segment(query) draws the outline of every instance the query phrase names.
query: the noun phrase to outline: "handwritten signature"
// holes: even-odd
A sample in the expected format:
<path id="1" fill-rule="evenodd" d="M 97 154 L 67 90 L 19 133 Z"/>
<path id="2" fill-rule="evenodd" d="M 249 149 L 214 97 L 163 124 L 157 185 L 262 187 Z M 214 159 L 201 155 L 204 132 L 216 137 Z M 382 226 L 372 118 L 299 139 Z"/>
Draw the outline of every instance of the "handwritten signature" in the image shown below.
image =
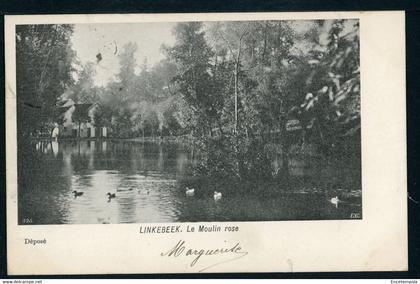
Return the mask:
<path id="1" fill-rule="evenodd" d="M 214 249 L 188 248 L 186 246 L 186 242 L 183 240 L 179 240 L 177 244 L 172 248 L 166 252 L 162 252 L 160 255 L 163 257 L 172 257 L 176 258 L 184 256 L 194 257 L 190 264 L 190 267 L 194 267 L 198 262 L 204 258 L 211 256 L 222 255 L 229 255 L 233 257 L 225 260 L 214 263 L 199 270 L 201 272 L 218 265 L 240 259 L 248 254 L 248 252 L 244 251 L 239 242 L 232 246 L 221 248 Z"/>

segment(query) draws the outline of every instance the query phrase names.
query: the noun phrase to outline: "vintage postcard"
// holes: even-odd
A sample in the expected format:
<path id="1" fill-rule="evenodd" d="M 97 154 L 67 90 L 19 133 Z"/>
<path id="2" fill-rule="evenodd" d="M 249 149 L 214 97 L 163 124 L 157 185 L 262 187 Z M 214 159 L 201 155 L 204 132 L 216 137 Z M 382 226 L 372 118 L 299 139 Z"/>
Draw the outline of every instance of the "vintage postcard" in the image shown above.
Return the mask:
<path id="1" fill-rule="evenodd" d="M 6 62 L 6 110 L 8 274 L 168 273 L 352 271 L 401 271 L 407 269 L 407 256 L 405 96 L 405 39 L 404 12 L 379 12 L 172 14 L 5 16 Z"/>

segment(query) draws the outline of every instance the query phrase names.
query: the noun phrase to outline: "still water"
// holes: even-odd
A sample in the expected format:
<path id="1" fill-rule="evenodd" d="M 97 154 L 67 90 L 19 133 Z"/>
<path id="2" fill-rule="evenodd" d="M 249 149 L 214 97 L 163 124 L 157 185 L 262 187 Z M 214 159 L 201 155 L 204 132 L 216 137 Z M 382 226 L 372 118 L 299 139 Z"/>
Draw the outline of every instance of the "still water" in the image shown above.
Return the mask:
<path id="1" fill-rule="evenodd" d="M 290 161 L 290 176 L 294 180 L 292 188 L 284 188 L 280 184 L 276 194 L 224 194 L 221 200 L 215 201 L 211 194 L 200 194 L 201 189 L 197 187 L 195 196 L 185 196 L 185 179 L 188 167 L 195 162 L 194 153 L 190 148 L 179 144 L 106 141 L 54 142 L 35 142 L 30 149 L 20 155 L 18 178 L 19 182 L 18 192 L 19 224 L 66 224 L 180 222 L 214 221 L 315 220 L 361 218 L 360 165 L 352 165 L 346 162 L 336 163 L 326 162 L 323 158 L 293 157 Z M 352 198 L 336 205 L 330 202 L 338 193 L 319 189 L 326 185 L 344 187 Z M 113 199 L 106 198 L 108 192 L 116 195 Z M 84 193 L 76 198 L 73 191 Z M 274 156 L 273 164 L 278 163 Z"/>

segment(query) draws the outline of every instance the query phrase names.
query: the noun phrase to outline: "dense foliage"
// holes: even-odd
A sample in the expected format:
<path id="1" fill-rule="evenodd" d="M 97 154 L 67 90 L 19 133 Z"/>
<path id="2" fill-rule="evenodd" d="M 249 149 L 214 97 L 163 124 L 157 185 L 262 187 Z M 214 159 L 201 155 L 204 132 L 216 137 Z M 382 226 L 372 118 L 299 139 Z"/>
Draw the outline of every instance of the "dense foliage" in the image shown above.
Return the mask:
<path id="1" fill-rule="evenodd" d="M 150 68 L 146 60 L 139 65 L 134 58 L 139 46 L 131 42 L 123 46 L 118 54 L 120 69 L 113 80 L 103 87 L 95 86 L 94 80 L 96 64 L 103 58 L 97 58 L 97 62 L 77 63 L 69 42 L 73 27 L 66 25 L 52 25 L 18 26 L 16 33 L 17 55 L 18 127 L 20 135 L 28 135 L 61 122 L 55 110 L 55 104 L 60 97 L 70 98 L 77 103 L 94 103 L 98 105 L 93 122 L 98 126 L 108 126 L 112 137 L 124 138 L 143 137 L 187 136 L 195 139 L 197 147 L 206 154 L 195 170 L 201 174 L 209 174 L 223 179 L 223 175 L 240 177 L 256 175 L 262 176 L 271 174 L 266 153 L 267 144 L 274 143 L 280 146 L 287 166 L 287 157 L 293 145 L 316 144 L 323 153 L 328 153 L 359 134 L 360 124 L 359 26 L 356 20 L 320 20 L 316 21 L 263 21 L 241 22 L 189 22 L 177 24 L 174 29 L 175 42 L 173 46 L 163 46 L 164 59 Z M 79 124 L 87 121 L 87 117 L 78 117 Z M 74 70 L 73 65 L 78 65 L 78 71 Z"/>
<path id="2" fill-rule="evenodd" d="M 56 109 L 56 103 L 58 99 L 74 82 L 72 74 L 75 71 L 72 64 L 75 59 L 75 53 L 71 48 L 70 39 L 73 30 L 70 25 L 18 25 L 16 28 L 16 61 L 17 110 L 18 135 L 22 138 L 43 131 L 52 131 L 56 122 L 59 121 L 60 114 Z"/>

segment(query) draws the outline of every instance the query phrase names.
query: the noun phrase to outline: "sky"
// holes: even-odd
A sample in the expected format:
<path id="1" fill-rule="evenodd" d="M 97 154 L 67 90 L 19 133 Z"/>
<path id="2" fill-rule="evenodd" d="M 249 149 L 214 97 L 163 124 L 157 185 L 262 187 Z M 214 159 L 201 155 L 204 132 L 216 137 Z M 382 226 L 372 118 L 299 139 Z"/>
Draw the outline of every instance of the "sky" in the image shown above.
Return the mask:
<path id="1" fill-rule="evenodd" d="M 161 44 L 171 45 L 175 42 L 175 38 L 171 31 L 176 23 L 137 23 L 117 24 L 74 24 L 74 32 L 71 41 L 80 63 L 84 64 L 88 62 L 96 62 L 96 55 L 100 52 L 102 56 L 102 60 L 96 65 L 96 75 L 94 79 L 96 85 L 104 86 L 119 72 L 118 54 L 122 49 L 123 45 L 131 41 L 137 43 L 138 49 L 135 55 L 137 64 L 141 65 L 146 57 L 149 67 L 160 61 L 164 57 L 160 50 Z"/>
<path id="2" fill-rule="evenodd" d="M 76 52 L 78 58 L 82 64 L 89 62 L 96 62 L 96 55 L 101 52 L 102 60 L 96 66 L 96 74 L 94 81 L 97 86 L 105 86 L 119 72 L 118 53 L 121 52 L 123 45 L 131 41 L 137 43 L 138 49 L 135 55 L 137 64 L 141 65 L 146 57 L 149 68 L 164 58 L 161 49 L 162 44 L 173 45 L 176 37 L 172 34 L 172 30 L 176 23 L 164 23 L 148 23 L 94 24 L 75 24 L 72 39 L 73 48 Z M 295 29 L 299 30 L 308 28 L 308 21 L 297 21 Z"/>
<path id="3" fill-rule="evenodd" d="M 94 81 L 97 86 L 105 86 L 109 81 L 113 80 L 115 75 L 119 73 L 119 68 L 118 55 L 124 45 L 129 42 L 137 43 L 138 49 L 135 55 L 137 65 L 140 66 L 146 57 L 149 68 L 164 58 L 161 49 L 162 44 L 172 46 L 175 42 L 175 36 L 171 33 L 176 23 L 170 23 L 166 22 L 158 23 L 140 23 L 84 24 L 75 24 L 72 39 L 73 48 L 76 52 L 79 60 L 82 65 L 88 62 L 95 62 L 96 66 L 96 74 Z M 315 24 L 311 21 L 295 21 L 292 25 L 293 29 L 299 33 L 303 33 L 311 28 Z M 102 60 L 96 65 L 96 56 L 100 52 L 102 56 Z M 352 28 L 352 24 L 347 26 Z M 350 24 L 355 21 L 349 21 Z"/>

